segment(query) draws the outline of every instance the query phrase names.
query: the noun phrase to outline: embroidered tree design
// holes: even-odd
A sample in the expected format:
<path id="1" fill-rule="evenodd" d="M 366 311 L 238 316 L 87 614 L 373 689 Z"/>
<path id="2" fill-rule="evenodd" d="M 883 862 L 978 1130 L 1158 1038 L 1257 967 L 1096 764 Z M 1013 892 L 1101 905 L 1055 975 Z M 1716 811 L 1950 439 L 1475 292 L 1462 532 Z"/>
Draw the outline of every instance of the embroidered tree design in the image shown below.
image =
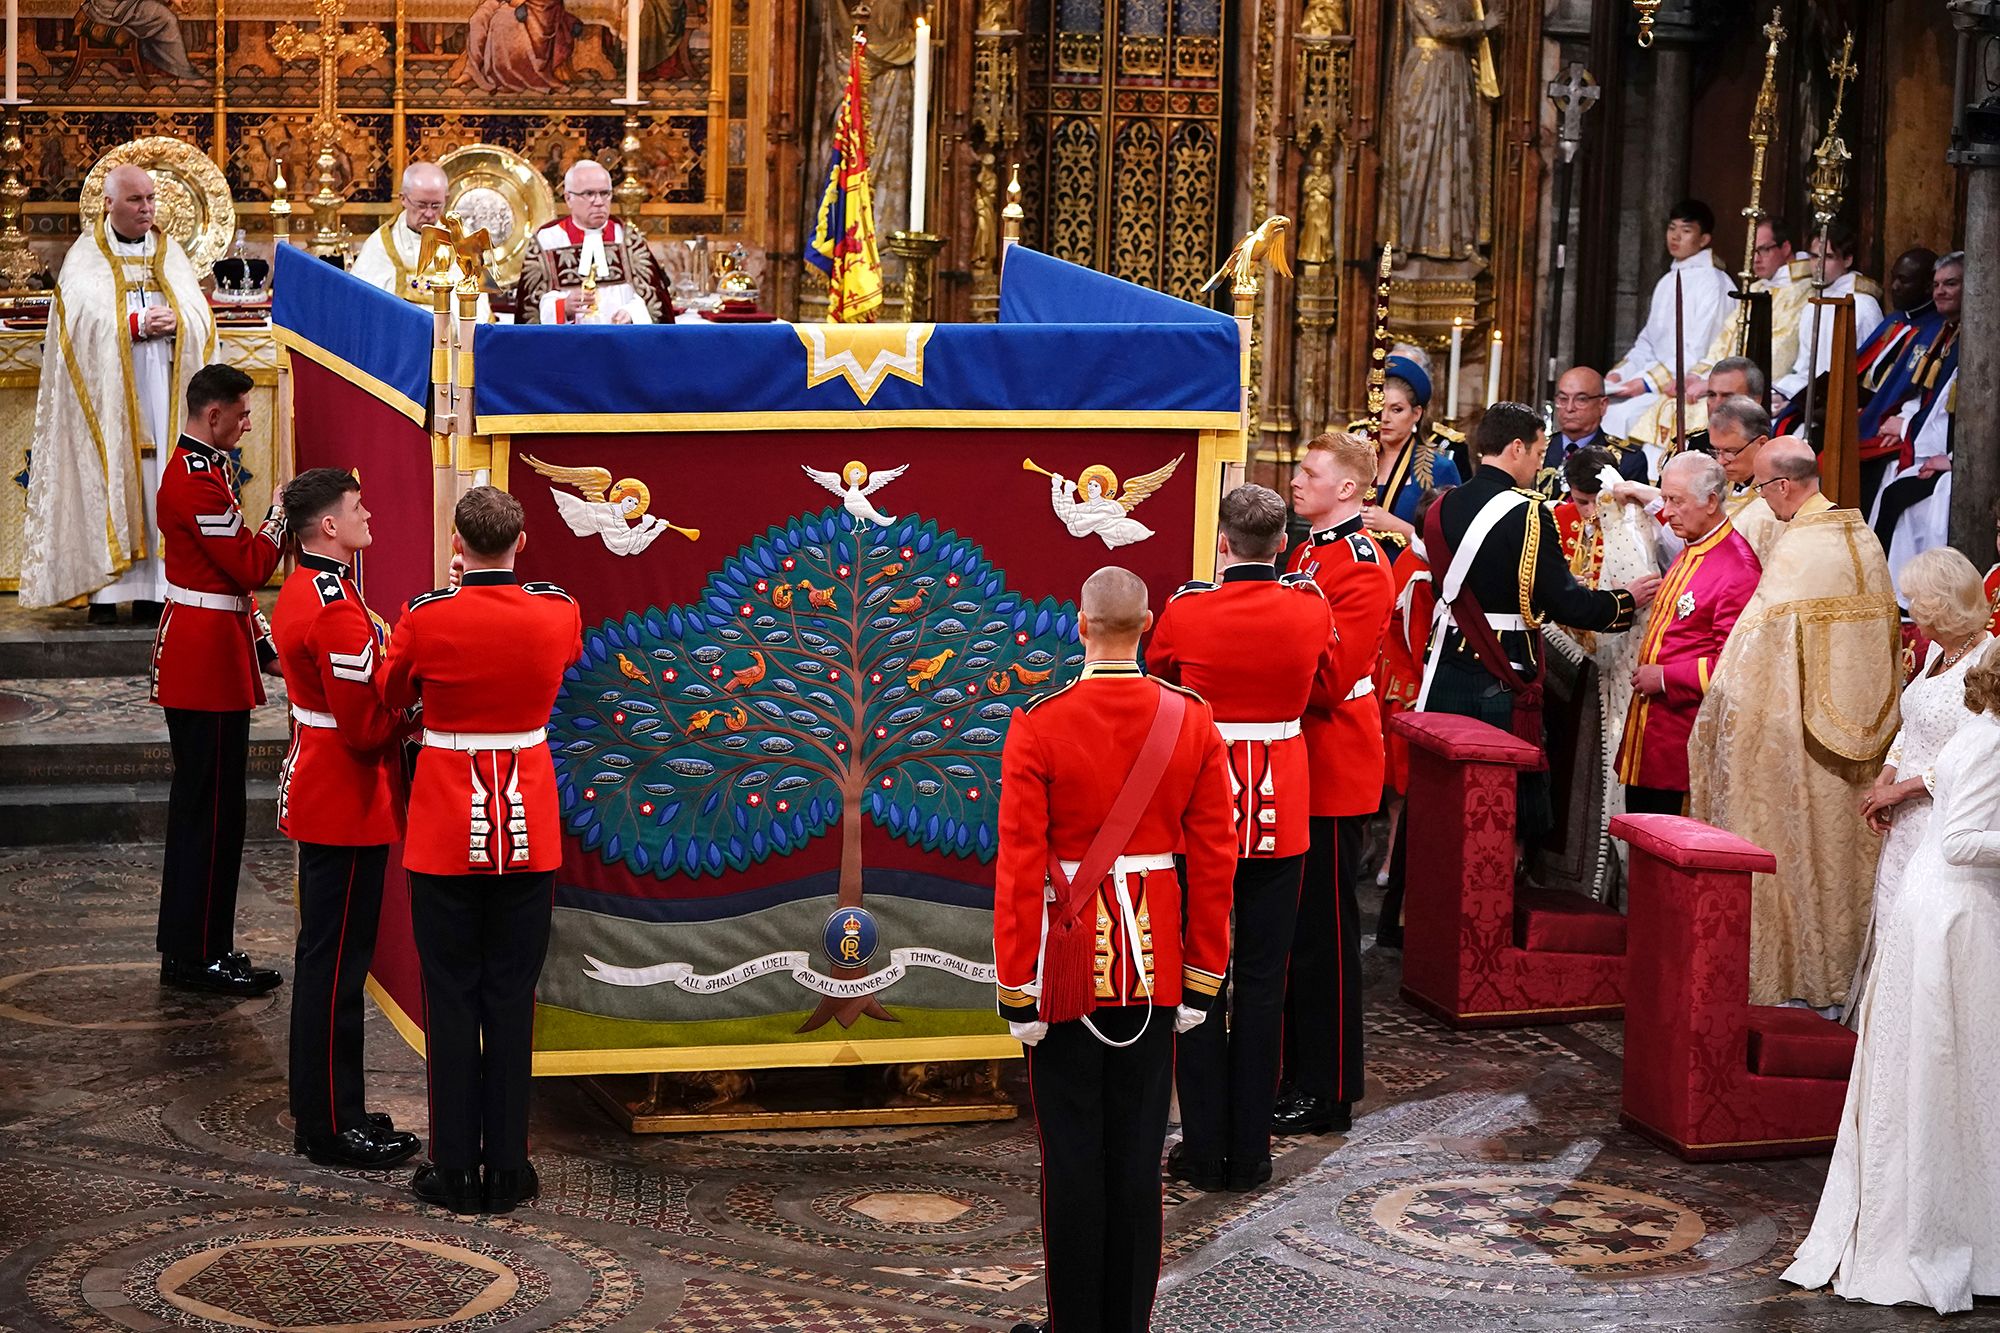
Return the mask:
<path id="1" fill-rule="evenodd" d="M 975 543 L 913 516 L 856 535 L 849 515 L 835 507 L 768 530 L 723 563 L 691 606 L 629 614 L 586 632 L 583 653 L 557 698 L 551 734 L 566 829 L 603 860 L 658 877 L 720 875 L 793 852 L 836 827 L 842 840 L 838 900 L 844 908 L 863 903 L 863 817 L 913 846 L 948 856 L 990 861 L 997 850 L 997 784 L 1005 723 L 1015 704 L 1060 682 L 1057 672 L 1079 662 L 1073 605 L 1014 594 Z M 848 1026 L 862 1013 L 893 1019 L 873 998 L 822 1002 L 802 1031 L 835 1017 Z"/>

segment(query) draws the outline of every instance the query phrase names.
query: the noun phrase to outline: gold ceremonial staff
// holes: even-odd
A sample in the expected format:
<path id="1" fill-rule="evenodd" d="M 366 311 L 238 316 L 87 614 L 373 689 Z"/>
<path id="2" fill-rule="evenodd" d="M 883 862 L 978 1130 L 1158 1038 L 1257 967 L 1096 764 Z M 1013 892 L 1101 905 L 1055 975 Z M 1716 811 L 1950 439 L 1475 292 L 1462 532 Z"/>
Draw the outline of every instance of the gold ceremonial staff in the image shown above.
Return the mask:
<path id="1" fill-rule="evenodd" d="M 1810 181 L 1810 196 L 1814 211 L 1815 231 L 1820 241 L 1820 255 L 1813 263 L 1814 304 L 1806 388 L 1800 428 L 1808 439 L 1812 436 L 1817 377 L 1819 373 L 1818 352 L 1825 289 L 1825 261 L 1830 224 L 1843 203 L 1846 162 L 1852 157 L 1839 132 L 1847 85 L 1857 71 L 1851 60 L 1853 39 L 1851 28 L 1845 36 L 1841 56 L 1829 66 L 1829 72 L 1836 80 L 1836 96 L 1825 133 L 1814 154 L 1816 165 Z"/>
<path id="2" fill-rule="evenodd" d="M 1749 201 L 1742 211 L 1746 221 L 1746 243 L 1736 296 L 1740 303 L 1732 351 L 1741 356 L 1750 355 L 1753 342 L 1762 331 L 1762 356 L 1754 358 L 1772 379 L 1776 368 L 1769 366 L 1769 294 L 1753 292 L 1758 228 L 1769 217 L 1761 204 L 1768 151 L 1778 132 L 1778 115 L 1775 83 L 1776 63 L 1785 30 L 1782 23 L 1779 6 L 1774 6 L 1769 22 L 1763 30 L 1767 40 L 1764 75 L 1747 132 L 1753 153 Z"/>

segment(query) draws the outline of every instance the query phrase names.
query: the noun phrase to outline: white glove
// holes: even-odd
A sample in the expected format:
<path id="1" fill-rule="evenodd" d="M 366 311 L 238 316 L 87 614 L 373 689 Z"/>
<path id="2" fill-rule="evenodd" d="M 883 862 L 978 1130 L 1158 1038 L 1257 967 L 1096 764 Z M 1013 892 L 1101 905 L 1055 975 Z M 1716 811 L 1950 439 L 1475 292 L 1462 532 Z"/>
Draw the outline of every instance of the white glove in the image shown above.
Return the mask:
<path id="1" fill-rule="evenodd" d="M 1034 1046 L 1048 1034 L 1049 1025 L 1045 1020 L 1025 1023 L 1015 1022 L 1010 1020 L 1008 1024 L 1011 1035 L 1025 1046 Z"/>
<path id="2" fill-rule="evenodd" d="M 1208 1016 L 1207 1011 L 1195 1009 L 1183 1004 L 1178 1007 L 1175 1022 L 1175 1030 L 1177 1034 L 1184 1034 L 1203 1023 Z"/>

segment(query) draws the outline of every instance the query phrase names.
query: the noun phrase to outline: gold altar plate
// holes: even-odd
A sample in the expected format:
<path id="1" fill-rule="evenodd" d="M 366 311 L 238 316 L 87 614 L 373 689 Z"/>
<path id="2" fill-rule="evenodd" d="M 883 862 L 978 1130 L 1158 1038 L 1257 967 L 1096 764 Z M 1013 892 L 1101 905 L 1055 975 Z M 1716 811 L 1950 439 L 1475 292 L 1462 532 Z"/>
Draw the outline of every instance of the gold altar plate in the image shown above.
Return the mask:
<path id="1" fill-rule="evenodd" d="M 81 223 L 87 234 L 105 213 L 105 180 L 113 169 L 122 165 L 137 165 L 147 170 L 155 182 L 157 203 L 156 226 L 180 242 L 198 275 L 206 276 L 231 245 L 236 228 L 236 213 L 227 180 L 211 158 L 183 140 L 165 136 L 150 136 L 122 143 L 107 151 L 90 169 L 79 196 Z"/>
<path id="2" fill-rule="evenodd" d="M 555 219 L 556 207 L 551 186 L 527 160 L 505 148 L 482 143 L 463 146 L 444 154 L 439 161 L 449 180 L 448 210 L 460 213 L 468 232 L 485 228 L 491 240 L 491 274 L 501 290 L 514 288 L 534 232 Z"/>

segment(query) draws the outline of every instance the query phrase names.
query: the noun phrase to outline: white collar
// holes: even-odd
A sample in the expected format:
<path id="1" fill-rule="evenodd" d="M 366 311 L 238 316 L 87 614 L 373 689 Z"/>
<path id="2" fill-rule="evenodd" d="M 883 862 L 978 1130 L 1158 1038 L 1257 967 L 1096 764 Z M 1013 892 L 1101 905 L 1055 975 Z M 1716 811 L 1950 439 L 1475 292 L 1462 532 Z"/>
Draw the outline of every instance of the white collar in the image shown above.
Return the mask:
<path id="1" fill-rule="evenodd" d="M 1705 248 L 1694 255 L 1682 260 L 1676 260 L 1671 266 L 1673 270 L 1702 269 L 1715 267 L 1711 248 Z"/>

